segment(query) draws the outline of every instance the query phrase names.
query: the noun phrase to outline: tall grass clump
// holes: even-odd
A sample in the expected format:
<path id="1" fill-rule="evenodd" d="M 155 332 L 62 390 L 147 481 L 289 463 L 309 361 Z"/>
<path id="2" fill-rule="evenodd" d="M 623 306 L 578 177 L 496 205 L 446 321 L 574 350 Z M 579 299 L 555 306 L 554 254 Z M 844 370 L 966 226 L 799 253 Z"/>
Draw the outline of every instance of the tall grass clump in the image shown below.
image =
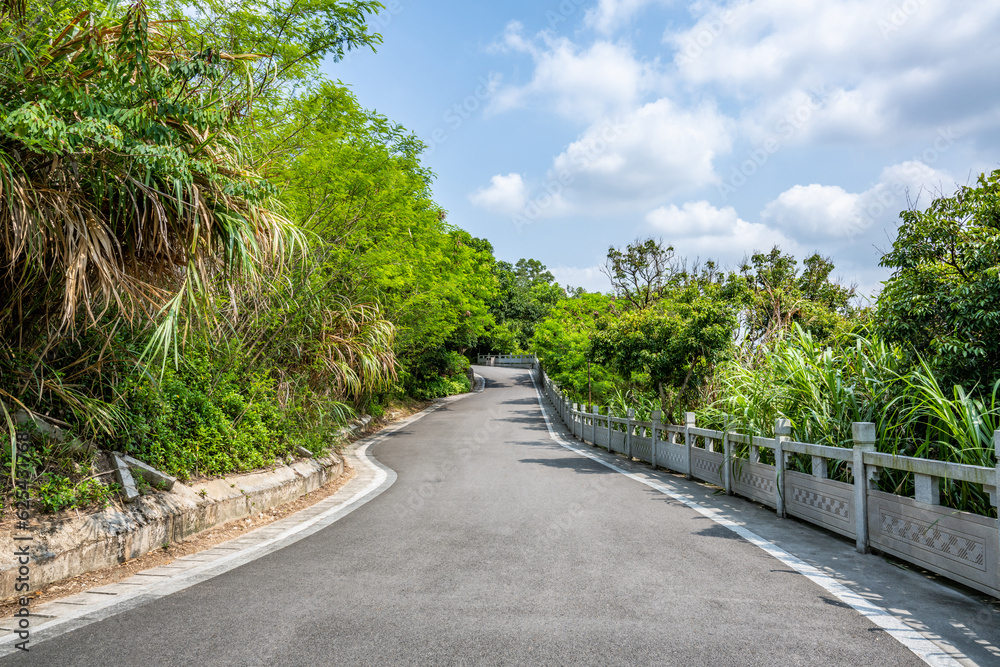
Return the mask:
<path id="1" fill-rule="evenodd" d="M 995 466 L 993 432 L 1000 427 L 1000 382 L 985 391 L 981 388 L 943 387 L 925 361 L 912 367 L 902 349 L 868 332 L 853 334 L 832 345 L 820 344 L 811 334 L 796 326 L 764 347 L 720 365 L 715 373 L 714 400 L 700 411 L 700 421 L 710 427 L 769 437 L 777 418 L 789 419 L 794 440 L 837 447 L 853 447 L 851 422 L 872 422 L 876 424 L 878 450 L 886 453 L 985 467 Z M 948 481 L 942 486 L 943 504 L 987 515 L 996 513 L 984 491 L 976 485 Z M 885 470 L 879 483 L 884 490 L 905 495 L 913 492 L 912 476 Z M 831 464 L 831 476 L 847 480 L 847 466 Z M 792 465 L 807 473 L 810 468 L 806 457 L 793 457 Z"/>

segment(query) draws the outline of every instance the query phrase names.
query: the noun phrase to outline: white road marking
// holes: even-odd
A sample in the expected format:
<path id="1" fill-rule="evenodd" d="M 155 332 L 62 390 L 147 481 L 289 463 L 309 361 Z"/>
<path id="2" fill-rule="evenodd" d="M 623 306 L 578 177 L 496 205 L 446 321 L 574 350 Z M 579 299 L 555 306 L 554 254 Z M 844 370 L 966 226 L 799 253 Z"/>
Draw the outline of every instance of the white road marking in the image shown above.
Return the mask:
<path id="1" fill-rule="evenodd" d="M 831 577 L 746 528 L 725 517 L 721 511 L 707 507 L 678 492 L 668 484 L 647 479 L 623 469 L 586 450 L 581 449 L 566 441 L 554 429 L 532 371 L 531 376 L 537 399 L 550 436 L 559 445 L 666 495 L 733 532 L 795 570 L 857 611 L 886 632 L 927 664 L 936 667 L 962 667 L 960 663 L 947 654 L 944 650 L 886 610 L 874 604 Z"/>
<path id="2" fill-rule="evenodd" d="M 150 583 L 131 583 L 133 577 L 153 578 L 140 572 L 117 584 L 134 584 L 134 590 L 99 596 L 93 603 L 81 605 L 49 621 L 31 626 L 31 642 L 32 646 L 125 611 L 139 604 L 183 590 L 285 547 L 334 523 L 379 495 L 395 482 L 396 473 L 373 458 L 369 450 L 396 431 L 434 412 L 445 404 L 439 402 L 427 409 L 394 424 L 373 436 L 357 442 L 345 452 L 345 457 L 360 465 L 359 475 L 371 474 L 372 478 L 360 489 L 347 499 L 336 501 L 336 495 L 319 503 L 335 501 L 332 506 L 308 520 L 297 522 L 295 517 L 316 507 L 307 508 L 298 513 L 258 529 L 260 531 L 274 530 L 276 523 L 293 523 L 279 534 L 211 560 L 190 562 L 200 564 L 182 570 L 173 575 L 160 576 Z M 18 651 L 13 645 L 19 639 L 16 632 L 0 638 L 0 657 Z M 232 541 L 245 540 L 257 531 L 252 531 Z M 226 543 L 212 548 L 227 550 Z M 32 614 L 31 618 L 43 619 L 42 614 Z"/>

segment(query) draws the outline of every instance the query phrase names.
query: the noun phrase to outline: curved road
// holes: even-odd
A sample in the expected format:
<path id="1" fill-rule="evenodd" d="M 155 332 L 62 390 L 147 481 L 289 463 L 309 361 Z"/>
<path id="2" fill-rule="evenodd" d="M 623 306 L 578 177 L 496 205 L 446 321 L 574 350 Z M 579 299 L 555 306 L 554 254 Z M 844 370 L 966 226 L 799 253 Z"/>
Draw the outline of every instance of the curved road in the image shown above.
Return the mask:
<path id="1" fill-rule="evenodd" d="M 1 664 L 76 665 L 335 665 L 435 664 L 908 665 L 925 664 L 879 627 L 765 552 L 689 508 L 559 444 L 551 438 L 527 371 L 486 368 L 487 391 L 449 403 L 380 442 L 373 455 L 399 475 L 394 484 L 362 507 L 309 537 L 202 583 L 32 646 L 30 654 L 8 655 Z"/>

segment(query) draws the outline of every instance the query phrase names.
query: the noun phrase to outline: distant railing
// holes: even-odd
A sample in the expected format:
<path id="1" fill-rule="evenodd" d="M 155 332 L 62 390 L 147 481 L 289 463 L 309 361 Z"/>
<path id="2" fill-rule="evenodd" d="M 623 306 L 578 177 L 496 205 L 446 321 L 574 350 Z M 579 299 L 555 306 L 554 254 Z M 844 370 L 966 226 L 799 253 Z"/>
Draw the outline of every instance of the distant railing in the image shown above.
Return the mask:
<path id="1" fill-rule="evenodd" d="M 996 508 L 1000 499 L 1000 461 L 994 469 L 879 453 L 875 451 L 875 424 L 858 422 L 853 425 L 854 447 L 850 449 L 790 441 L 789 420 L 778 419 L 771 438 L 698 428 L 694 413 L 686 413 L 685 425 L 662 424 L 660 411 L 653 412 L 650 421 L 636 421 L 632 409 L 625 418 L 609 416 L 607 408 L 596 407 L 592 413 L 571 402 L 541 370 L 537 371 L 545 394 L 571 432 L 584 442 L 702 480 L 775 509 L 779 517 L 793 516 L 856 540 L 857 551 L 867 554 L 871 548 L 897 557 L 994 596 L 1000 597 L 1000 524 L 997 519 L 940 506 L 940 481 L 950 479 L 981 485 Z M 914 498 L 879 491 L 874 483 L 882 469 L 913 474 L 915 490 Z M 828 478 L 829 461 L 845 462 L 852 472 L 853 484 Z M 812 457 L 811 475 L 788 469 L 788 457 L 794 453 Z M 771 451 L 775 465 L 761 463 L 761 449 Z M 749 458 L 736 456 L 733 445 L 743 445 Z M 1000 430 L 994 434 L 996 448 L 1000 453 Z"/>
<path id="2" fill-rule="evenodd" d="M 481 354 L 477 356 L 477 365 L 506 367 L 533 368 L 537 363 L 537 358 L 533 355 L 483 355 Z"/>

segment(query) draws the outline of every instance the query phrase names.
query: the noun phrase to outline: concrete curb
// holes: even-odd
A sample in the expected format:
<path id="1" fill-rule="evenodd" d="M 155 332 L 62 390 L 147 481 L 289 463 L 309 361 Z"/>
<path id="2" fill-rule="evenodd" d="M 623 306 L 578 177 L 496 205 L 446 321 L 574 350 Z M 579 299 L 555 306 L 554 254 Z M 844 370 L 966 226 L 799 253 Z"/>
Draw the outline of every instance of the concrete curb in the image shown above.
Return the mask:
<path id="1" fill-rule="evenodd" d="M 301 460 L 268 472 L 258 472 L 195 483 L 191 487 L 177 482 L 170 492 L 162 492 L 137 498 L 123 508 L 111 507 L 97 513 L 66 520 L 42 522 L 31 530 L 32 540 L 31 584 L 33 589 L 64 579 L 131 560 L 170 543 L 180 542 L 193 535 L 235 519 L 240 519 L 292 501 L 326 484 L 343 473 L 343 461 L 337 454 L 322 458 Z M 14 597 L 18 566 L 15 555 L 16 548 L 13 534 L 0 535 L 0 599 Z"/>
<path id="2" fill-rule="evenodd" d="M 141 572 L 119 582 L 41 604 L 31 610 L 31 642 L 32 646 L 205 581 L 261 557 L 279 550 L 332 524 L 375 498 L 395 482 L 396 473 L 373 458 L 370 450 L 390 435 L 450 403 L 470 395 L 470 393 L 441 399 L 422 411 L 390 425 L 377 433 L 355 442 L 344 451 L 344 460 L 349 461 L 356 471 L 356 476 L 335 494 L 301 511 L 203 551 L 179 558 L 169 564 Z M 14 644 L 18 639 L 11 618 L 0 619 L 0 657 L 16 652 Z"/>

